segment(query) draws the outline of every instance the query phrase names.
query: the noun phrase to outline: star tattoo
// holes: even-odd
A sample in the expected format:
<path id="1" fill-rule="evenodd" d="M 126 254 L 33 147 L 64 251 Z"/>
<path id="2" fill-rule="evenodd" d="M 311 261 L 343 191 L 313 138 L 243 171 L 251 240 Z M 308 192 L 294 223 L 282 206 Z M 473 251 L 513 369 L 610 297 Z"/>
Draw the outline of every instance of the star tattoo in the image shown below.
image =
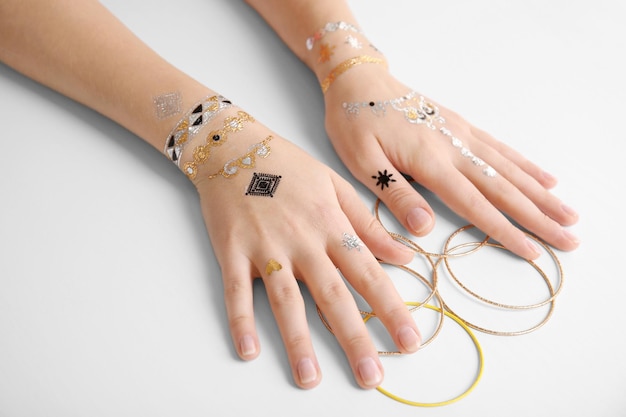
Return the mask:
<path id="1" fill-rule="evenodd" d="M 334 53 L 335 46 L 330 46 L 329 44 L 325 43 L 321 45 L 321 46 L 319 54 L 319 58 L 318 62 L 323 63 L 329 61 L 331 57 Z"/>
<path id="2" fill-rule="evenodd" d="M 384 189 L 386 185 L 389 189 L 389 183 L 392 182 L 396 182 L 396 180 L 391 178 L 393 175 L 393 173 L 387 173 L 387 170 L 384 170 L 384 172 L 378 171 L 378 176 L 374 175 L 372 178 L 377 180 L 376 186 L 380 185 L 381 186 L 381 190 L 385 190 Z"/>

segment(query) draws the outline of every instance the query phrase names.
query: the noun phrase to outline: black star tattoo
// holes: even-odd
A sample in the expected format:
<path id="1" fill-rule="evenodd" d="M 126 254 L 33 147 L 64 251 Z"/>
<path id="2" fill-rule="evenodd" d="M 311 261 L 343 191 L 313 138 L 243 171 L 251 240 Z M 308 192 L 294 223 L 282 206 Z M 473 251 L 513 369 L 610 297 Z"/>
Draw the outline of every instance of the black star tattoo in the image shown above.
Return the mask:
<path id="1" fill-rule="evenodd" d="M 378 176 L 374 175 L 372 178 L 377 180 L 376 186 L 380 185 L 381 186 L 381 190 L 384 190 L 385 186 L 389 187 L 389 183 L 392 182 L 396 182 L 396 180 L 391 178 L 393 175 L 393 173 L 388 174 L 386 169 L 384 172 L 378 171 Z"/>

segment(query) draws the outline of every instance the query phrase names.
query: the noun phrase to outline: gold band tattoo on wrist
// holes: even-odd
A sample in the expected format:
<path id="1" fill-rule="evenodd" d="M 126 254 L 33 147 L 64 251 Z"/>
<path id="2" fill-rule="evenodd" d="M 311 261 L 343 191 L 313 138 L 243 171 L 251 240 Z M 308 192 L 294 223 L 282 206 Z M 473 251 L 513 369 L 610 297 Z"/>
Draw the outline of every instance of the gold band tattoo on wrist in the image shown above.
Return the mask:
<path id="1" fill-rule="evenodd" d="M 239 171 L 240 168 L 247 169 L 255 167 L 257 157 L 262 158 L 266 158 L 271 154 L 271 149 L 269 143 L 274 137 L 270 135 L 261 142 L 255 144 L 249 147 L 247 151 L 243 156 L 227 161 L 222 168 L 217 172 L 208 176 L 207 179 L 212 179 L 221 176 L 225 178 L 229 178 L 236 175 Z"/>
<path id="2" fill-rule="evenodd" d="M 385 59 L 365 55 L 361 55 L 347 59 L 339 64 L 329 72 L 325 79 L 321 81 L 320 85 L 323 93 L 326 93 L 333 82 L 342 74 L 358 65 L 365 64 L 378 64 L 387 67 L 387 63 Z"/>
<path id="3" fill-rule="evenodd" d="M 243 130 L 245 122 L 253 122 L 256 120 L 247 113 L 240 110 L 236 116 L 230 116 L 224 119 L 222 129 L 211 131 L 206 137 L 205 144 L 197 146 L 193 152 L 193 160 L 184 164 L 183 171 L 191 181 L 196 178 L 198 171 L 198 166 L 203 164 L 210 158 L 212 148 L 223 145 L 228 139 L 230 133 L 234 133 Z"/>

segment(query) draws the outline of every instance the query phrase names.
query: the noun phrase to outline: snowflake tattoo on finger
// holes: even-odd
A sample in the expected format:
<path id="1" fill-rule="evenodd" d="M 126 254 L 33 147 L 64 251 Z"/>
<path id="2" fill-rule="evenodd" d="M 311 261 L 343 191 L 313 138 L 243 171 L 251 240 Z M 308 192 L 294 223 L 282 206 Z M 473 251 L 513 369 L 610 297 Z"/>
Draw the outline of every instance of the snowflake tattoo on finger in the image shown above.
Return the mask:
<path id="1" fill-rule="evenodd" d="M 393 173 L 387 173 L 387 170 L 384 170 L 384 172 L 378 171 L 378 175 L 376 176 L 377 175 L 372 176 L 372 178 L 377 180 L 376 186 L 380 185 L 382 191 L 383 189 L 384 191 L 385 186 L 389 188 L 389 183 L 392 182 L 396 182 L 396 180 L 391 178 L 393 175 Z"/>

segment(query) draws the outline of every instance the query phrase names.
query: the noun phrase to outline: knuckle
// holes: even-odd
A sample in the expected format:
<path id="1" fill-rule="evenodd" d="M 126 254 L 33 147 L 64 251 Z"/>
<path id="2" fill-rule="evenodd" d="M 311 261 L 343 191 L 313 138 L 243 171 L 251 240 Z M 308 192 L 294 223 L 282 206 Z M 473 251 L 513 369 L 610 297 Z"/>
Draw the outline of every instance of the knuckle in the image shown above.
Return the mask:
<path id="1" fill-rule="evenodd" d="M 406 204 L 410 197 L 414 189 L 409 189 L 403 186 L 399 187 L 390 188 L 385 191 L 389 191 L 387 194 L 386 199 L 391 207 L 401 207 Z"/>
<path id="2" fill-rule="evenodd" d="M 483 210 L 491 209 L 491 204 L 487 198 L 481 193 L 476 191 L 469 193 L 467 197 L 466 204 L 469 209 L 469 213 L 474 213 L 483 212 Z"/>
<path id="3" fill-rule="evenodd" d="M 334 304 L 346 299 L 349 294 L 347 289 L 344 283 L 338 280 L 334 280 L 321 287 L 320 292 L 320 301 L 324 304 L 329 305 Z"/>
<path id="4" fill-rule="evenodd" d="M 382 273 L 379 263 L 368 263 L 363 265 L 361 269 L 355 278 L 357 281 L 356 283 L 363 294 L 375 294 L 387 281 L 386 277 Z"/>
<path id="5" fill-rule="evenodd" d="M 245 314 L 237 314 L 233 315 L 229 315 L 228 319 L 229 327 L 231 330 L 231 332 L 235 332 L 236 330 L 246 328 L 250 322 L 252 317 Z"/>
<path id="6" fill-rule="evenodd" d="M 372 345 L 371 339 L 367 333 L 358 333 L 347 338 L 344 343 L 344 349 L 348 354 L 352 353 L 361 352 L 363 351 L 365 346 L 368 350 Z"/>
<path id="7" fill-rule="evenodd" d="M 370 217 L 362 227 L 361 235 L 365 236 L 369 236 L 376 237 L 382 234 L 386 234 L 385 230 L 381 223 L 374 217 Z"/>
<path id="8" fill-rule="evenodd" d="M 379 318 L 383 322 L 387 324 L 394 323 L 399 323 L 400 319 L 406 316 L 410 316 L 407 308 L 404 304 L 400 304 L 394 303 L 393 304 L 385 303 L 384 305 L 377 308 L 376 313 Z"/>
<path id="9" fill-rule="evenodd" d="M 287 348 L 290 349 L 300 350 L 300 349 L 308 347 L 310 343 L 310 340 L 308 334 L 303 332 L 293 332 L 284 336 L 284 342 Z"/>
<path id="10" fill-rule="evenodd" d="M 498 170 L 502 175 L 506 176 L 510 176 L 512 175 L 519 170 L 519 166 L 509 158 L 502 157 L 498 165 Z"/>
<path id="11" fill-rule="evenodd" d="M 249 291 L 249 286 L 242 281 L 235 279 L 230 280 L 225 280 L 224 284 L 224 295 L 226 299 L 237 299 L 241 297 Z"/>
<path id="12" fill-rule="evenodd" d="M 270 288 L 269 294 L 274 304 L 280 307 L 283 306 L 291 306 L 302 302 L 302 297 L 298 287 L 294 285 L 275 285 Z"/>

